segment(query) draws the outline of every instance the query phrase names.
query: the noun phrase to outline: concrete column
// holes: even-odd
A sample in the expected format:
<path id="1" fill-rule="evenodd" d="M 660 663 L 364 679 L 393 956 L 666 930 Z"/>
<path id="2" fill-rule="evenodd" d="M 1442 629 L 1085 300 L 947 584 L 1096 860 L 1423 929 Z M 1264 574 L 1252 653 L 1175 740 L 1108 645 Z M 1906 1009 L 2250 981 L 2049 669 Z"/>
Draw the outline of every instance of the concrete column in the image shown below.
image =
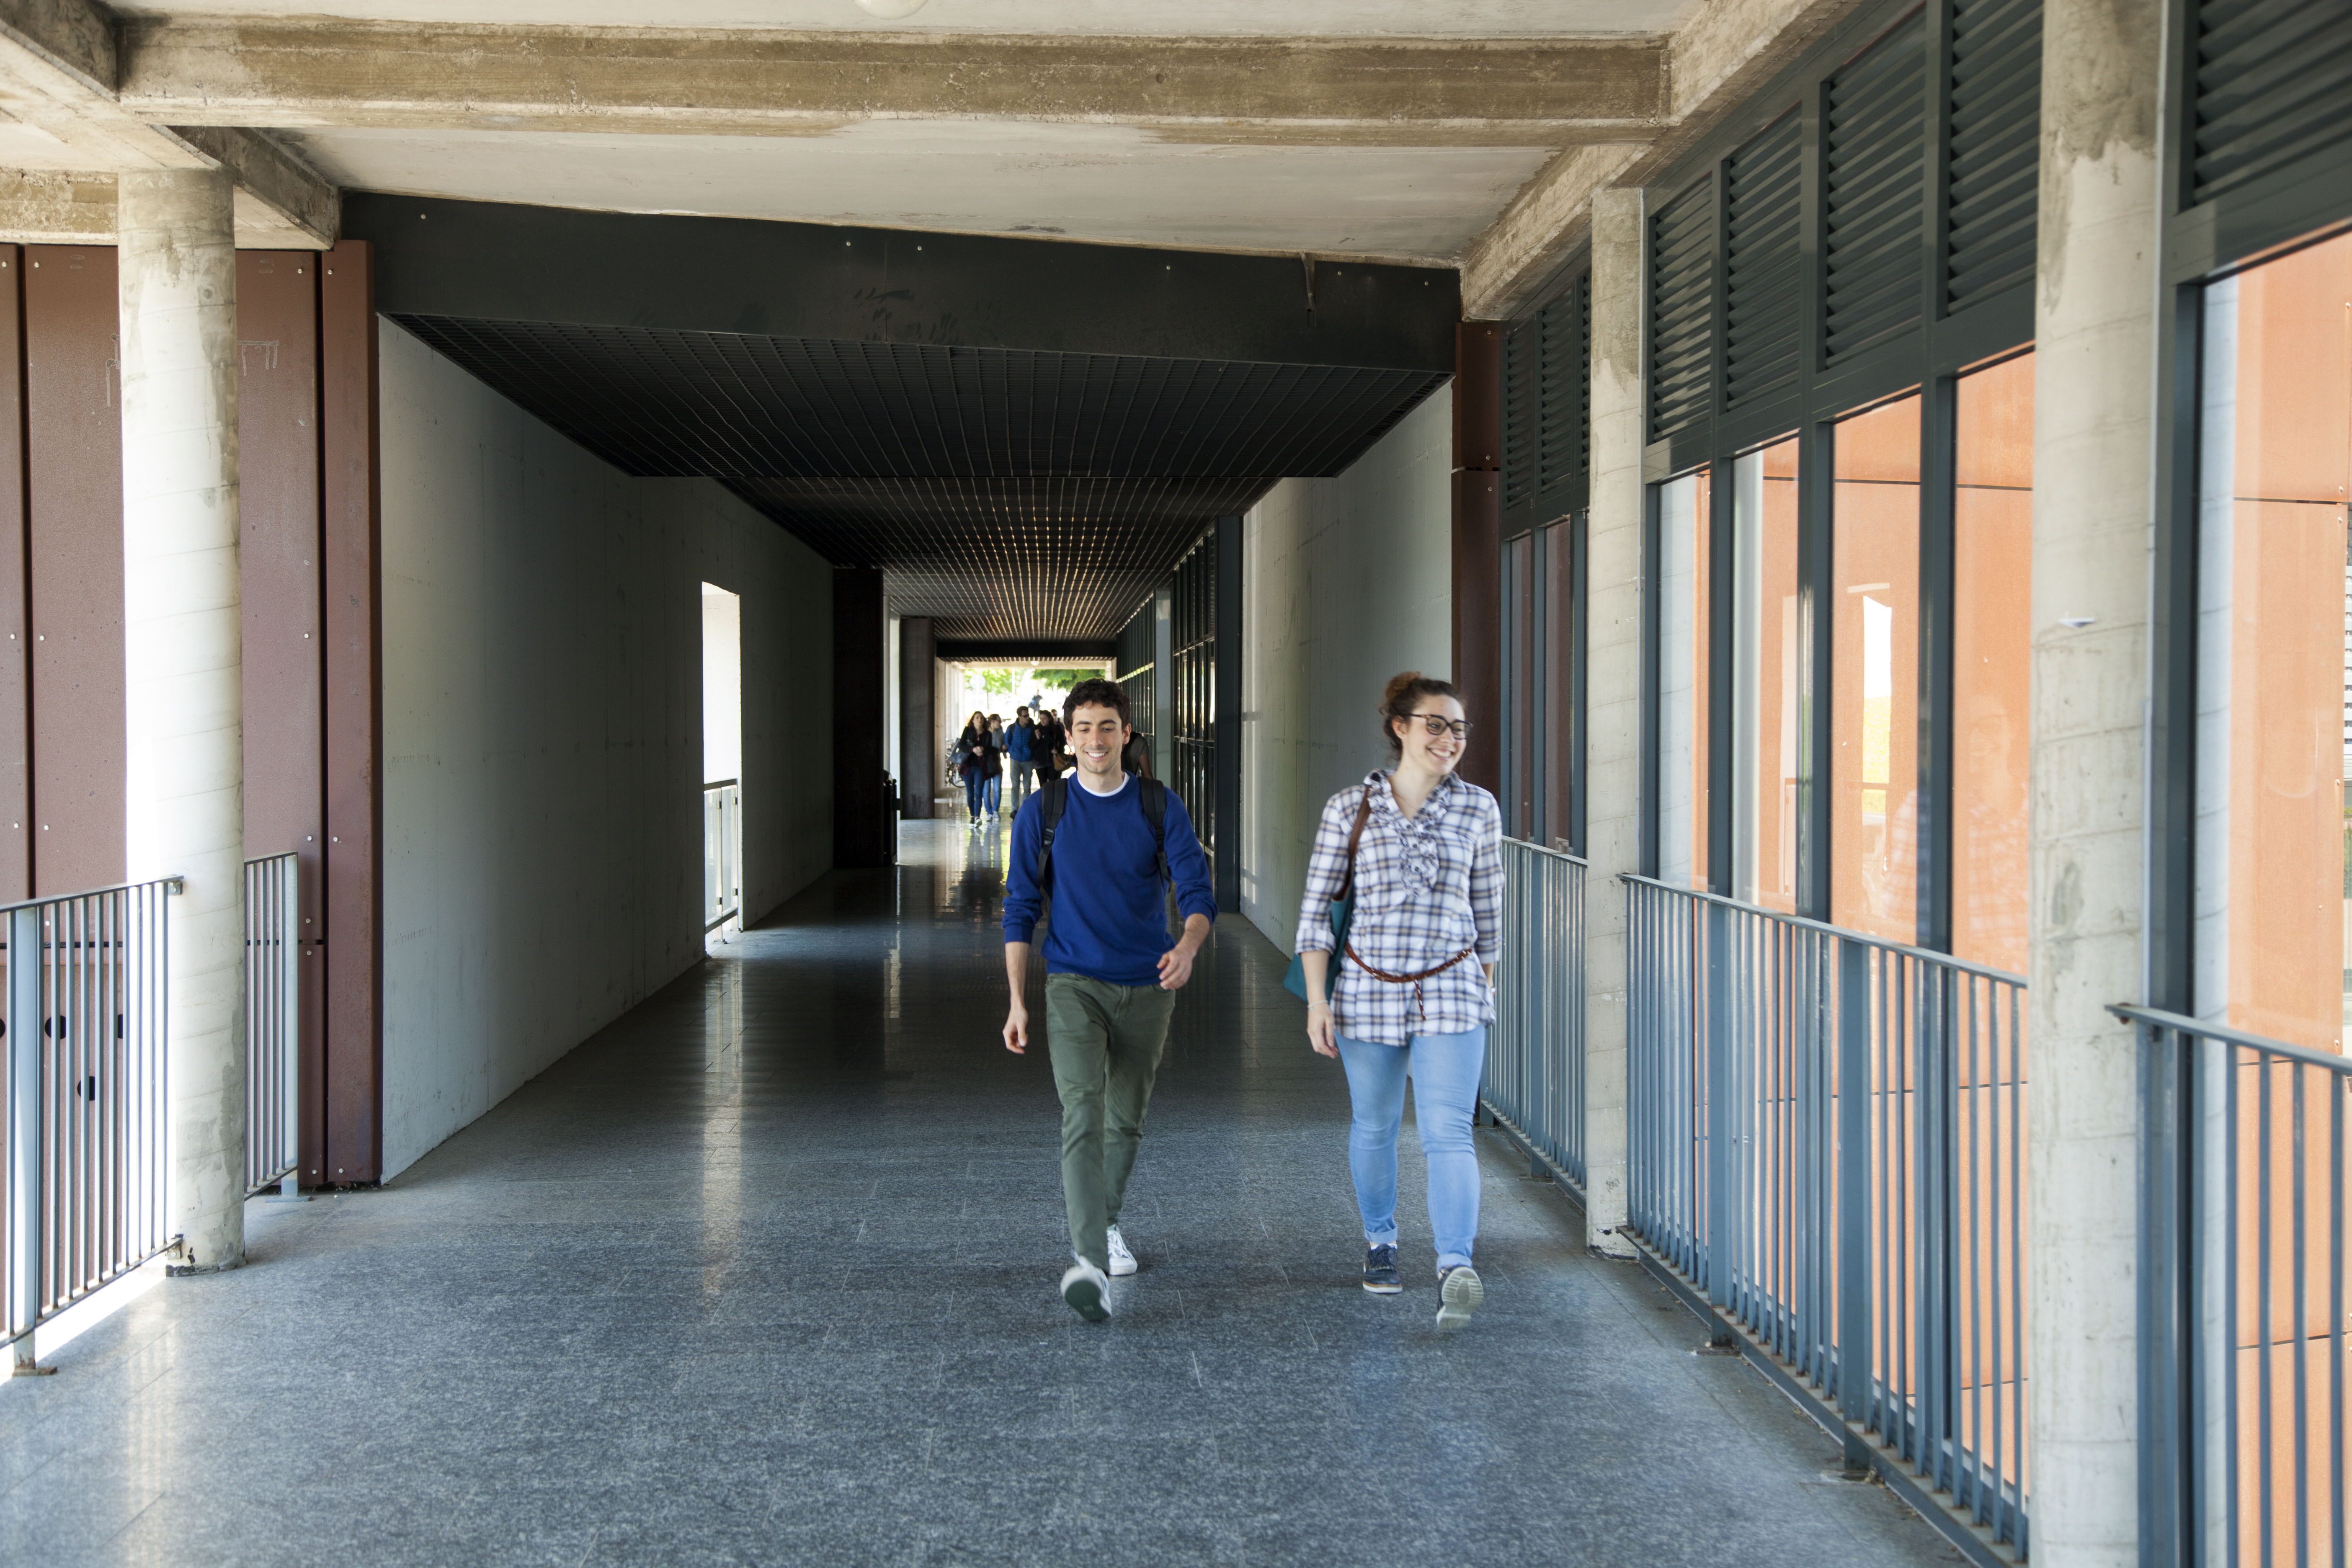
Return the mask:
<path id="1" fill-rule="evenodd" d="M 1643 192 L 1605 188 L 1594 195 L 1591 223 L 1591 447 L 1588 531 L 1587 930 L 1586 1126 L 1588 1241 L 1599 1251 L 1630 1257 L 1634 1249 L 1618 1231 L 1627 1219 L 1627 927 L 1625 893 L 1615 878 L 1639 869 L 1643 603 Z"/>
<path id="2" fill-rule="evenodd" d="M 2137 1050 L 2133 1033 L 2105 1012 L 2107 1005 L 2143 997 L 2151 537 L 2154 501 L 2162 8 L 2152 1 L 2046 0 L 2037 286 L 2030 868 L 2029 1343 L 2035 1562 L 2046 1568 L 2125 1567 L 2137 1562 Z"/>
<path id="3" fill-rule="evenodd" d="M 245 1138 L 242 742 L 236 333 L 231 182 L 218 172 L 124 174 L 119 181 L 127 742 L 127 863 L 131 880 L 183 876 L 185 892 L 171 900 L 169 989 L 172 1225 L 185 1241 L 184 1264 L 208 1271 L 242 1263 Z"/>

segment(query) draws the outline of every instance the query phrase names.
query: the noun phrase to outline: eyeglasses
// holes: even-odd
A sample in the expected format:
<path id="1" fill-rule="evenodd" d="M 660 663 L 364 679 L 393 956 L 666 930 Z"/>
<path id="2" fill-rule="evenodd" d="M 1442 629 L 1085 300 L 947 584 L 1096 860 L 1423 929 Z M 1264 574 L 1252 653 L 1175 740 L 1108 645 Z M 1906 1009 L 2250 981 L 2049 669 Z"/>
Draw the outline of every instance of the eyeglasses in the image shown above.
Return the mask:
<path id="1" fill-rule="evenodd" d="M 1470 726 L 1468 721 L 1450 721 L 1436 713 L 1418 713 L 1408 716 L 1420 719 L 1427 734 L 1433 738 L 1450 732 L 1457 741 L 1465 739 Z"/>

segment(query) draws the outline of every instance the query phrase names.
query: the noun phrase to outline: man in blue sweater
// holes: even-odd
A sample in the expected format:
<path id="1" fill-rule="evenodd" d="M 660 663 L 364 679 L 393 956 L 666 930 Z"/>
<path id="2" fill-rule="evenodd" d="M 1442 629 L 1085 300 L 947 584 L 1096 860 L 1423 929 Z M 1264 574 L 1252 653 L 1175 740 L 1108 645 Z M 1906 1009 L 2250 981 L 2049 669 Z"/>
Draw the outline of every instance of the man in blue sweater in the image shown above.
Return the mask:
<path id="1" fill-rule="evenodd" d="M 1132 732 L 1127 695 L 1116 682 L 1097 679 L 1080 682 L 1066 699 L 1065 726 L 1076 767 L 1072 777 L 1041 785 L 1016 816 L 1003 918 L 1010 1005 L 1003 1036 L 1007 1050 L 1025 1053 L 1029 1036 L 1025 985 L 1032 939 L 1046 890 L 1055 898 L 1046 939 L 1045 1026 L 1049 1055 L 1063 1110 L 1062 1174 L 1075 1262 L 1062 1278 L 1062 1297 L 1082 1318 L 1099 1323 L 1110 1314 L 1107 1275 L 1134 1273 L 1137 1265 L 1117 1226 L 1177 991 L 1186 984 L 1216 911 L 1205 859 L 1182 803 L 1157 783 L 1126 774 L 1118 759 Z M 1174 882 L 1184 932 L 1171 943 L 1164 886 Z"/>

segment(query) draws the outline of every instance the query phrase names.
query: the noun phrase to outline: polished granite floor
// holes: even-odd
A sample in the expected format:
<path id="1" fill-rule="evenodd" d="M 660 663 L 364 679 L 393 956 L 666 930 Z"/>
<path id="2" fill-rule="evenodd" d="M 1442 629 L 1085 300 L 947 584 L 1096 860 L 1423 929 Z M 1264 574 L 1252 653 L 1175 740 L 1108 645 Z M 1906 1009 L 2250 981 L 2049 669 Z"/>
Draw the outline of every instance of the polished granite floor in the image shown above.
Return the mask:
<path id="1" fill-rule="evenodd" d="M 1045 1056 L 1001 1050 L 1000 838 L 921 825 L 897 872 L 837 873 L 597 1037 L 380 1191 L 251 1209 L 251 1268 L 224 1277 L 167 1281 L 58 1352 L 59 1375 L 0 1386 L 0 1561 L 12 1564 L 1289 1563 L 1894 1565 L 1958 1560 L 1882 1489 L 1833 1479 L 1834 1447 L 1742 1362 L 1693 1354 L 1698 1324 L 1631 1267 L 1587 1255 L 1575 1210 L 1488 1147 L 1479 1258 L 1488 1304 L 1466 1333 L 1440 1337 L 1418 1160 L 1406 1139 L 1405 1295 L 1376 1300 L 1360 1290 L 1339 1071 L 1306 1050 L 1276 952 L 1237 917 L 1224 920 L 1179 1007 L 1125 1226 L 1144 1263 L 1105 1327 L 1080 1323 L 1053 1293 L 1065 1258 L 1055 1098 Z"/>

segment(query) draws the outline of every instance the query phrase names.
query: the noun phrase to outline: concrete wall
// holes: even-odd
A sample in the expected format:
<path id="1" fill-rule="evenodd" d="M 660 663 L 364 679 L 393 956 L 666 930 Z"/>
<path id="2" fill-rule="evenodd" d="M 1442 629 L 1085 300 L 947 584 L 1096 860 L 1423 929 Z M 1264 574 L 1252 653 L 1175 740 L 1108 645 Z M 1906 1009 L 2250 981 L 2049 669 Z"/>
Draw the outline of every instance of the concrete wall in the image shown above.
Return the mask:
<path id="1" fill-rule="evenodd" d="M 1244 517 L 1241 892 L 1244 913 L 1286 952 L 1291 951 L 1314 828 L 1327 797 L 1387 761 L 1376 713 L 1386 679 L 1406 668 L 1450 677 L 1452 626 L 1452 395 L 1448 387 L 1430 397 L 1346 472 L 1333 479 L 1284 480 Z M 1496 743 L 1493 737 L 1473 736 L 1473 746 Z"/>
<path id="2" fill-rule="evenodd" d="M 745 903 L 756 916 L 803 887 L 831 863 L 831 569 L 811 552 L 710 482 L 633 479 L 587 454 L 388 322 L 382 327 L 384 775 L 384 1173 L 394 1174 L 701 956 L 701 588 L 705 580 L 740 595 Z"/>

